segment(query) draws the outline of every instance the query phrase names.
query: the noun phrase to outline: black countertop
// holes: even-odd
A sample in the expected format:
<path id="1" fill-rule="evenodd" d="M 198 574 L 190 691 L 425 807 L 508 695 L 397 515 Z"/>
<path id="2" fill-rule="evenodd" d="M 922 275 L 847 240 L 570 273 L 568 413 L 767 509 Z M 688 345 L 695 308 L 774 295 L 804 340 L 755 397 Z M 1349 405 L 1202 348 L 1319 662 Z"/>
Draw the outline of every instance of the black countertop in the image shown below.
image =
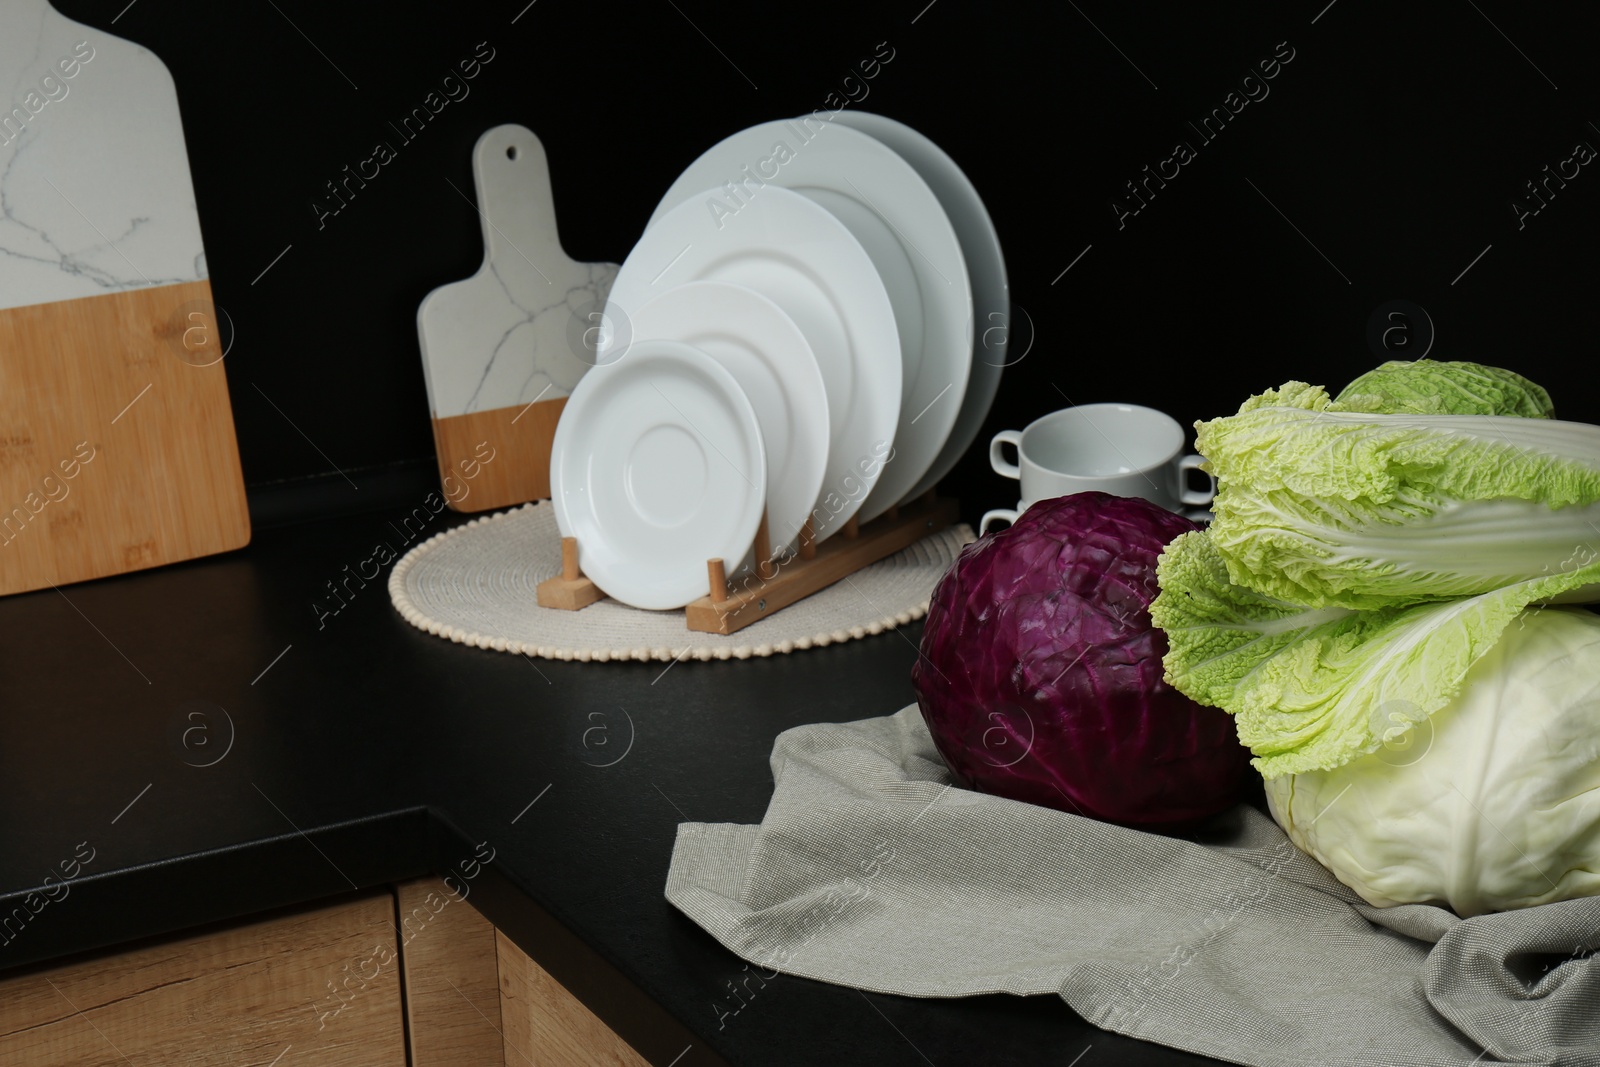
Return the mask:
<path id="1" fill-rule="evenodd" d="M 559 663 L 460 646 L 413 629 L 391 608 L 384 574 L 362 587 L 353 579 L 337 614 L 326 583 L 345 581 L 383 540 L 403 551 L 402 534 L 381 515 L 370 514 L 268 530 L 242 551 L 153 571 L 0 599 L 0 675 L 6 692 L 0 782 L 0 964 L 9 969 L 418 876 L 453 873 L 472 903 L 655 1064 L 1071 1064 L 1091 1044 L 1094 1065 L 1213 1062 L 1093 1029 L 1056 998 L 992 996 L 940 1001 L 881 996 L 780 975 L 729 1016 L 727 987 L 743 963 L 667 903 L 662 892 L 678 822 L 760 822 L 772 788 L 767 760 L 775 734 L 793 725 L 888 715 L 912 700 L 909 677 L 921 626 L 792 655 L 708 663 Z M 429 535 L 461 519 L 437 518 Z"/>

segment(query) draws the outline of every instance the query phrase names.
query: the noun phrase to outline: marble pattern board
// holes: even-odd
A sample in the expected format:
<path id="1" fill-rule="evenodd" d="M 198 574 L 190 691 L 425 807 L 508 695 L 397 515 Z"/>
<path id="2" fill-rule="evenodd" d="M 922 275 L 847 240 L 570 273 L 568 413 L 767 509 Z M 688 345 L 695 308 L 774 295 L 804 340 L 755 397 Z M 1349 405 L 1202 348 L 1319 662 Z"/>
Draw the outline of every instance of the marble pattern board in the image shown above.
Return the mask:
<path id="1" fill-rule="evenodd" d="M 486 130 L 474 149 L 475 184 L 486 253 L 484 264 L 473 278 L 439 287 L 419 307 L 418 324 L 430 405 L 435 420 L 566 397 L 595 359 L 595 339 L 605 326 L 600 316 L 618 267 L 613 263 L 575 263 L 562 250 L 557 232 L 547 156 L 537 137 L 522 125 L 508 124 Z"/>
<path id="2" fill-rule="evenodd" d="M 0 310 L 207 278 L 207 270 L 175 87 L 165 64 L 149 50 L 63 17 L 44 0 L 0 0 L 0 263 Z"/>

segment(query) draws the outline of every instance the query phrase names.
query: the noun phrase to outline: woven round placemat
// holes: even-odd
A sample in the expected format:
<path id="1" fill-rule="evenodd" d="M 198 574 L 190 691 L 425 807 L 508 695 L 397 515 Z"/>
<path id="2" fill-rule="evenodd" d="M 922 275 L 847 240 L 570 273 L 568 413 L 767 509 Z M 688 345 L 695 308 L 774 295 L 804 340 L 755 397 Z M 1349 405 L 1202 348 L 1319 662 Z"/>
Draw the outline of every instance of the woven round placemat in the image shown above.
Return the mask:
<path id="1" fill-rule="evenodd" d="M 560 573 L 560 537 L 551 505 L 533 504 L 473 520 L 420 543 L 394 565 L 388 588 L 396 610 L 413 626 L 456 642 L 483 648 L 554 659 L 587 661 L 749 658 L 793 651 L 876 634 L 923 617 L 935 584 L 975 534 L 964 523 L 937 533 L 729 636 L 688 631 L 683 611 L 643 611 L 606 599 L 575 612 L 543 608 L 536 603 L 537 583 Z"/>

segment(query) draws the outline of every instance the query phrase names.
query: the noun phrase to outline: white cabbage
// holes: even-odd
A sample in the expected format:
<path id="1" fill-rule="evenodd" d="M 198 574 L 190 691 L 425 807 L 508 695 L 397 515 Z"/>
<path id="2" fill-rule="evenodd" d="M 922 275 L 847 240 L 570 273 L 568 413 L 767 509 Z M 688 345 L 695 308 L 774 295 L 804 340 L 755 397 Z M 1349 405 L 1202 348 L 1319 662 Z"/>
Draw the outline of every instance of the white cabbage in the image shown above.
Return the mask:
<path id="1" fill-rule="evenodd" d="M 1584 609 L 1549 608 L 1528 610 L 1513 620 L 1497 643 L 1472 665 L 1456 697 L 1431 716 L 1402 699 L 1374 711 L 1373 733 L 1391 738 L 1389 745 L 1332 769 L 1284 775 L 1265 782 L 1271 812 L 1293 841 L 1374 906 L 1433 901 L 1468 916 L 1600 893 L 1600 617 Z"/>

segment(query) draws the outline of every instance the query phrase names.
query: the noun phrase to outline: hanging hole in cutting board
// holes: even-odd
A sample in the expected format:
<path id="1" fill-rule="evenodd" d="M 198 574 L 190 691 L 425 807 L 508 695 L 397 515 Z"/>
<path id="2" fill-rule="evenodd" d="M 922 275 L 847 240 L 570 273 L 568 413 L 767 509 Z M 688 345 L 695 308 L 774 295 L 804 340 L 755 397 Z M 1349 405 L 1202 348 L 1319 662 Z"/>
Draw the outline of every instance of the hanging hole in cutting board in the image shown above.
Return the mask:
<path id="1" fill-rule="evenodd" d="M 512 145 L 507 147 L 506 151 L 506 155 L 509 160 L 515 161 L 518 154 L 516 146 Z"/>

